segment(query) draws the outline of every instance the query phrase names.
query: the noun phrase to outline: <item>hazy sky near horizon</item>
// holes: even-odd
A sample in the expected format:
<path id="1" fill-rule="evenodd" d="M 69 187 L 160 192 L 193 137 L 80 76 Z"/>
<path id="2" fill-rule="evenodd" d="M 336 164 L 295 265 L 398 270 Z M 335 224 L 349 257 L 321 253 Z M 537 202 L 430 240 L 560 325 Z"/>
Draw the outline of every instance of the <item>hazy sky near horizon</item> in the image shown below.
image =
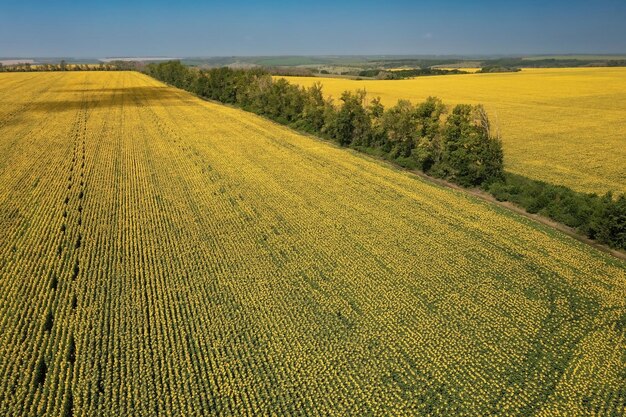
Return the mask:
<path id="1" fill-rule="evenodd" d="M 41 57 L 182 56 L 393 54 L 528 54 L 555 53 L 626 53 L 626 0 L 534 0 L 510 1 L 506 0 L 388 1 L 335 1 L 319 0 L 308 2 L 264 1 L 131 1 L 82 1 L 0 0 L 0 57 Z"/>

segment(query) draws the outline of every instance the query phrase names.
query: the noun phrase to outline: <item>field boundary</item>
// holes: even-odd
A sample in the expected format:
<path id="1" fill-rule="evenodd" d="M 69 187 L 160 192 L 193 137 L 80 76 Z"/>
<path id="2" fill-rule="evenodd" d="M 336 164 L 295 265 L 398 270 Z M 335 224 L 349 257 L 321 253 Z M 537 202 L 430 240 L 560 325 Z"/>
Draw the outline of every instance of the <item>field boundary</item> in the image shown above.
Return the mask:
<path id="1" fill-rule="evenodd" d="M 298 130 L 288 125 L 280 123 L 267 117 L 246 110 L 233 104 L 220 102 L 171 85 L 160 80 L 156 80 L 169 87 L 190 94 L 203 101 L 246 112 L 278 126 L 282 127 L 296 134 L 303 135 L 339 149 L 348 151 L 357 156 L 381 163 L 392 169 L 412 174 L 423 180 L 442 187 L 466 193 L 474 197 L 493 204 L 558 231 L 578 241 L 626 262 L 626 251 L 615 249 L 591 239 L 578 232 L 573 228 L 542 215 L 530 213 L 523 208 L 508 201 L 500 201 L 487 192 L 476 188 L 466 188 L 443 179 L 430 176 L 420 171 L 406 168 L 380 157 L 339 145 L 330 140 L 325 139 L 308 132 Z"/>
<path id="2" fill-rule="evenodd" d="M 548 226 L 561 232 L 579 241 L 611 255 L 621 260 L 626 260 L 626 252 L 611 248 L 607 245 L 599 243 L 579 233 L 573 228 L 553 220 L 545 216 L 538 214 L 529 213 L 524 209 L 508 201 L 499 201 L 490 194 L 482 190 L 475 188 L 464 188 L 455 184 L 437 178 L 431 177 L 418 171 L 410 170 L 405 170 L 423 179 L 437 184 L 441 186 L 464 192 L 488 202 L 492 203 L 527 218 L 535 221 L 543 225 Z"/>
<path id="3" fill-rule="evenodd" d="M 430 176 L 420 171 L 405 168 L 383 158 L 368 154 L 349 148 L 342 147 L 332 142 L 308 133 L 299 131 L 292 128 L 273 121 L 270 119 L 265 119 L 282 126 L 283 126 L 297 133 L 305 135 L 330 144 L 339 149 L 348 150 L 352 153 L 358 156 L 368 158 L 375 161 L 380 162 L 393 169 L 409 173 L 436 185 L 465 193 L 513 212 L 526 218 L 559 231 L 581 242 L 621 260 L 626 261 L 626 252 L 612 248 L 607 245 L 599 243 L 579 233 L 573 228 L 553 220 L 543 215 L 531 213 L 509 201 L 500 201 L 487 192 L 477 188 L 466 188 L 448 181 L 438 178 Z M 223 103 L 215 102 L 219 104 Z"/>

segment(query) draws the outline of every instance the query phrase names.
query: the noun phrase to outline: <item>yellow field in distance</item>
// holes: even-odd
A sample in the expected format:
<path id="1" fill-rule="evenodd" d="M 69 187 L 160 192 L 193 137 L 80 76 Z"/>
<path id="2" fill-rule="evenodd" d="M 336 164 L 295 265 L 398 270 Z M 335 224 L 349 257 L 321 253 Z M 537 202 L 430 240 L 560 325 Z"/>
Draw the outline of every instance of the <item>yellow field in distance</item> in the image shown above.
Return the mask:
<path id="1" fill-rule="evenodd" d="M 493 415 L 620 415 L 625 399 L 626 264 L 549 228 L 461 192 L 443 188 L 359 154 L 295 132 L 244 111 L 204 101 L 135 72 L 0 73 L 0 416 L 334 415 L 338 416 Z"/>
<path id="2" fill-rule="evenodd" d="M 292 83 L 308 86 L 320 81 L 328 95 L 338 98 L 344 90 L 366 89 L 370 97 L 380 96 L 385 105 L 394 105 L 399 98 L 418 102 L 429 96 L 438 96 L 448 104 L 464 103 L 485 105 L 494 124 L 500 126 L 504 146 L 506 170 L 536 179 L 567 186 L 579 191 L 602 193 L 609 191 L 626 192 L 626 68 L 576 68 L 572 69 L 527 69 L 517 73 L 480 74 L 421 77 L 405 80 L 357 80 L 305 77 L 285 77 Z"/>

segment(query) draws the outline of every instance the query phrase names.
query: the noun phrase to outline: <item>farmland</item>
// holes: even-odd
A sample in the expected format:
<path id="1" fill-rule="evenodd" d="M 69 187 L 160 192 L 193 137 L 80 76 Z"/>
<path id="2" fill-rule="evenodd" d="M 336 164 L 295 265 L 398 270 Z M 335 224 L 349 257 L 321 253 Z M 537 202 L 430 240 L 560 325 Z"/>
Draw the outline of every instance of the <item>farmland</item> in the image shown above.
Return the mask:
<path id="1" fill-rule="evenodd" d="M 626 264 L 555 231 L 464 193 L 441 187 L 367 157 L 297 133 L 247 112 L 205 101 L 133 72 L 0 73 L 0 416 L 193 415 L 625 415 L 626 404 Z M 528 138 L 524 163 L 504 120 L 513 105 L 503 92 L 501 118 L 511 169 L 540 175 L 532 160 L 539 138 Z M 603 164 L 605 181 L 570 161 L 565 168 L 585 189 L 620 189 L 618 164 Z M 606 85 L 615 96 L 587 109 L 589 129 L 595 129 L 593 113 L 604 105 L 603 116 L 623 124 L 618 87 Z M 614 152 L 601 157 L 617 158 L 624 152 L 606 143 L 594 140 L 594 146 Z M 458 77 L 485 81 L 516 74 Z M 546 176 L 563 179 L 554 168 L 544 167 Z M 412 86 L 421 80 L 392 82 Z M 454 83 L 452 75 L 435 82 Z"/>
<path id="2" fill-rule="evenodd" d="M 566 69 L 525 69 L 519 73 L 457 75 L 442 77 L 425 77 L 406 80 L 373 80 L 361 81 L 341 79 L 304 77 L 287 77 L 290 82 L 307 86 L 319 81 L 323 84 L 326 93 L 337 99 L 343 91 L 365 88 L 370 97 L 380 96 L 386 106 L 394 105 L 400 98 L 418 102 L 429 96 L 438 96 L 448 103 L 484 104 L 492 119 L 500 128 L 504 146 L 506 169 L 512 172 L 532 178 L 570 187 L 578 191 L 602 193 L 609 191 L 626 192 L 626 139 L 623 134 L 626 129 L 626 68 L 570 68 Z"/>

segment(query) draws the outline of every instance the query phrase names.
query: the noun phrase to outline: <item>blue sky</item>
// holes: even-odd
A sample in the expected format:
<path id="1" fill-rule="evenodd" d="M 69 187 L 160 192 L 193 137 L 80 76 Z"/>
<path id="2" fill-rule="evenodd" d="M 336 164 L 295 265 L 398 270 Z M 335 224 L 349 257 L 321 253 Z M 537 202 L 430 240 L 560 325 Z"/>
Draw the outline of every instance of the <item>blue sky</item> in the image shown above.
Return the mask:
<path id="1" fill-rule="evenodd" d="M 501 0 L 359 1 L 332 1 L 320 0 L 307 2 L 261 1 L 118 1 L 80 1 L 0 0 L 0 56 L 63 56 L 86 57 L 125 56 L 177 56 L 376 54 L 524 54 L 547 53 L 626 53 L 626 0 L 514 1 Z"/>

